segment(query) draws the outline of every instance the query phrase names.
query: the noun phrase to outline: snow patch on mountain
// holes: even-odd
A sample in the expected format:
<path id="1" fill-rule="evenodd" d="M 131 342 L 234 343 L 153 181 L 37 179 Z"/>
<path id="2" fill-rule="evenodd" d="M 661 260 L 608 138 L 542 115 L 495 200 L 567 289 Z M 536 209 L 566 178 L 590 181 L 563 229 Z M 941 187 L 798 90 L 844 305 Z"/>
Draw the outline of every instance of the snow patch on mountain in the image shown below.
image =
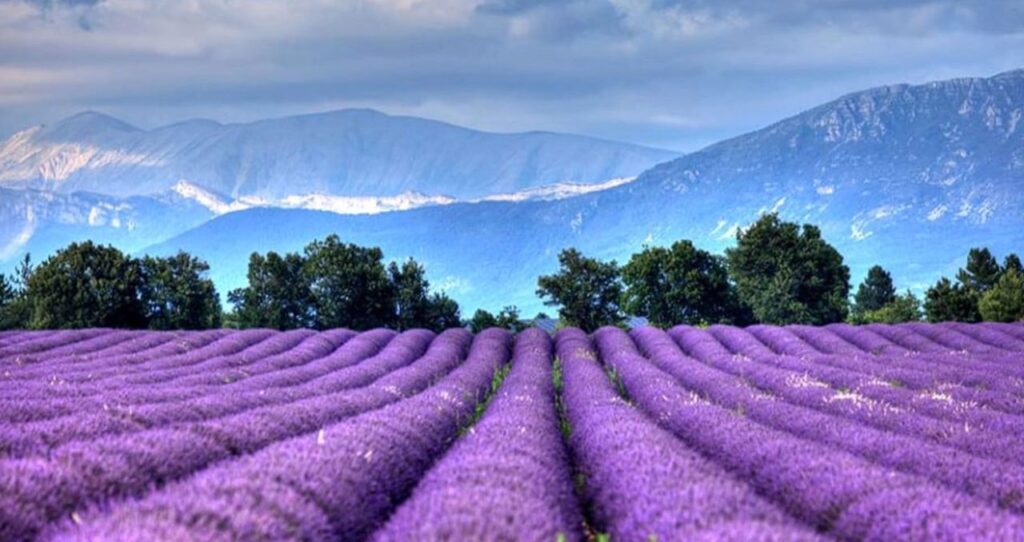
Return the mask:
<path id="1" fill-rule="evenodd" d="M 426 206 L 450 204 L 456 202 L 455 198 L 442 195 L 433 196 L 411 191 L 407 191 L 394 196 L 368 197 L 360 197 L 332 196 L 321 194 L 294 195 L 276 200 L 255 200 L 261 202 L 263 206 L 324 211 L 339 214 L 377 214 L 385 212 L 408 210 Z M 242 197 L 241 201 L 247 203 L 254 200 Z"/>
<path id="2" fill-rule="evenodd" d="M 556 200 L 609 189 L 627 184 L 635 180 L 636 176 L 630 177 L 615 178 L 604 182 L 594 183 L 584 183 L 566 182 L 525 189 L 521 191 L 510 193 L 497 194 L 473 200 L 470 202 L 491 201 L 498 201 L 517 202 L 533 200 Z"/>
<path id="3" fill-rule="evenodd" d="M 217 215 L 259 207 L 315 210 L 344 215 L 369 215 L 388 212 L 409 210 L 428 206 L 447 205 L 460 202 L 457 198 L 445 195 L 430 195 L 412 191 L 406 191 L 394 196 L 335 196 L 319 193 L 292 195 L 281 198 L 264 198 L 252 196 L 245 196 L 231 200 L 183 179 L 172 187 L 172 192 L 182 197 L 196 202 Z M 559 183 L 476 199 L 465 200 L 471 203 L 495 201 L 513 202 L 558 200 L 615 188 L 632 182 L 636 177 L 623 177 L 597 183 Z"/>
<path id="4" fill-rule="evenodd" d="M 250 208 L 254 206 L 249 204 L 238 201 L 228 201 L 224 198 L 214 193 L 187 181 L 181 180 L 171 187 L 171 191 L 184 198 L 194 201 L 218 215 L 226 214 L 226 213 Z"/>

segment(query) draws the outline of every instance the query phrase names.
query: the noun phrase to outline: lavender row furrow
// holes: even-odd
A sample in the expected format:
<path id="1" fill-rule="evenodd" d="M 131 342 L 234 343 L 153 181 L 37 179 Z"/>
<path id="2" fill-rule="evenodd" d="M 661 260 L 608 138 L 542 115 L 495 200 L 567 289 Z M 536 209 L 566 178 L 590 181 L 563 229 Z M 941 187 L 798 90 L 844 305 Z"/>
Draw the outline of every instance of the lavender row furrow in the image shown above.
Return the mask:
<path id="1" fill-rule="evenodd" d="M 114 330 L 98 328 L 93 329 L 58 330 L 54 331 L 33 332 L 29 339 L 8 347 L 0 348 L 0 359 L 10 358 L 12 356 L 25 358 L 44 354 L 47 350 L 82 341 L 98 336 L 114 332 Z"/>
<path id="2" fill-rule="evenodd" d="M 939 421 L 960 424 L 967 427 L 1001 432 L 1012 437 L 1024 433 L 1024 417 L 989 409 L 977 404 L 960 402 L 936 391 L 914 391 L 895 380 L 886 380 L 875 373 L 853 371 L 819 362 L 820 358 L 805 359 L 788 356 L 759 356 L 755 358 L 734 355 L 712 336 L 704 331 L 685 326 L 678 326 L 669 332 L 680 346 L 690 355 L 704 361 L 712 360 L 745 370 L 753 361 L 779 369 L 784 377 L 781 384 L 796 393 L 812 393 L 800 391 L 810 388 L 814 391 L 835 394 L 821 398 L 830 402 L 846 402 L 851 405 L 870 407 L 857 414 L 881 422 L 892 414 L 888 409 L 870 408 L 876 406 L 889 406 Z M 940 436 L 947 432 L 939 427 L 929 430 L 922 427 L 922 431 Z M 867 361 L 860 361 L 860 365 L 868 365 Z M 929 424 L 928 420 L 920 420 L 922 424 Z"/>
<path id="3" fill-rule="evenodd" d="M 685 442 L 755 487 L 759 493 L 776 501 L 790 513 L 828 533 L 844 539 L 865 540 L 1004 540 L 1024 537 L 1024 519 L 971 496 L 945 488 L 925 478 L 899 473 L 852 454 L 753 422 L 741 413 L 712 404 L 683 386 L 635 352 L 631 355 L 611 357 L 605 361 L 614 369 L 632 399 L 655 419 Z M 628 340 L 619 347 L 627 350 Z"/>
<path id="4" fill-rule="evenodd" d="M 16 430 L 6 433 L 0 428 L 0 456 L 15 457 L 45 454 L 53 448 L 74 440 L 90 439 L 105 435 L 125 433 L 160 427 L 176 423 L 194 422 L 223 417 L 260 407 L 292 402 L 365 385 L 391 370 L 399 368 L 396 361 L 421 357 L 434 335 L 428 331 L 407 332 L 405 338 L 393 344 L 388 354 L 369 360 L 394 336 L 393 332 L 379 330 L 364 333 L 327 355 L 316 359 L 313 363 L 335 369 L 327 378 L 316 379 L 291 388 L 220 389 L 197 398 L 178 402 L 144 403 L 107 403 L 99 411 L 83 408 L 81 413 L 16 426 Z M 324 353 L 311 345 L 304 351 L 298 347 L 289 352 L 298 363 Z M 354 366 L 364 360 L 367 365 L 356 370 Z M 265 379 L 260 385 L 268 384 Z"/>
<path id="5" fill-rule="evenodd" d="M 582 519 L 574 496 L 571 475 L 555 406 L 552 378 L 552 344 L 547 334 L 537 328 L 519 333 L 515 341 L 511 369 L 480 419 L 428 472 L 409 497 L 371 538 L 377 542 L 407 540 L 580 540 Z"/>
<path id="6" fill-rule="evenodd" d="M 1019 415 L 1024 412 L 1024 401 L 1014 395 L 985 389 L 977 373 L 964 368 L 948 367 L 941 369 L 934 367 L 927 371 L 920 367 L 908 368 L 903 361 L 907 356 L 886 357 L 882 360 L 876 356 L 867 355 L 860 357 L 836 355 L 820 355 L 807 358 L 819 363 L 863 373 L 867 376 L 897 382 L 910 389 L 923 392 L 937 391 L 962 403 L 976 403 L 1005 413 Z M 708 331 L 731 351 L 749 358 L 786 357 L 772 354 L 753 336 L 741 329 L 723 326 L 712 326 Z"/>
<path id="7" fill-rule="evenodd" d="M 465 355 L 470 338 L 464 330 L 450 330 L 437 338 L 423 357 L 377 380 L 370 386 L 345 393 L 327 394 L 284 406 L 258 409 L 209 422 L 136 432 L 61 446 L 44 458 L 30 458 L 0 461 L 0 538 L 30 538 L 51 523 L 82 507 L 111 498 L 136 496 L 152 489 L 155 480 L 160 484 L 181 478 L 224 460 L 255 452 L 280 440 L 294 437 L 386 405 L 415 394 L 455 367 Z"/>
<path id="8" fill-rule="evenodd" d="M 116 378 L 106 379 L 103 386 L 96 383 L 74 384 L 61 382 L 42 388 L 56 396 L 37 397 L 39 390 L 31 388 L 20 389 L 10 400 L 20 402 L 19 408 L 35 413 L 33 420 L 80 411 L 84 398 L 97 409 L 99 405 L 119 402 L 128 403 L 136 402 L 141 393 L 149 401 L 174 401 L 199 396 L 206 392 L 204 388 L 223 385 L 246 376 L 241 371 L 272 356 L 287 356 L 289 351 L 305 340 L 335 343 L 307 330 L 300 330 L 273 335 L 249 345 L 244 338 L 209 349 L 199 349 L 185 355 L 176 366 L 148 371 L 154 375 L 148 378 L 128 377 L 130 381 L 118 383 Z M 188 378 L 192 386 L 176 387 L 180 379 Z"/>
<path id="9" fill-rule="evenodd" d="M 835 389 L 808 374 L 814 369 L 814 363 L 804 363 L 803 372 L 781 369 L 776 366 L 777 357 L 740 361 L 731 356 L 710 352 L 700 343 L 701 335 L 699 331 L 680 326 L 668 333 L 682 351 L 673 356 L 671 372 L 695 365 L 695 359 L 730 376 L 729 380 L 739 383 L 747 383 L 764 393 L 793 405 L 797 405 L 880 429 L 946 446 L 951 446 L 980 457 L 1015 463 L 1024 463 L 1024 444 L 1017 437 L 968 423 L 930 418 L 909 410 L 906 404 L 873 399 L 860 393 L 858 389 Z M 709 378 L 728 378 L 723 374 L 710 373 Z M 742 396 L 748 392 L 741 387 L 737 392 Z"/>
<path id="10" fill-rule="evenodd" d="M 110 348 L 77 357 L 71 365 L 66 364 L 67 358 L 60 358 L 55 361 L 20 367 L 10 375 L 10 380 L 29 380 L 58 375 L 62 379 L 69 382 L 97 380 L 102 374 L 116 370 L 146 370 L 142 364 L 146 360 L 158 359 L 179 354 L 203 347 L 228 334 L 228 330 L 209 330 L 189 333 L 139 332 L 133 340 L 124 342 Z"/>
<path id="11" fill-rule="evenodd" d="M 209 469 L 138 500 L 130 500 L 93 514 L 81 513 L 81 524 L 65 523 L 65 529 L 53 535 L 51 540 L 148 540 L 187 537 L 206 540 L 362 539 L 383 521 L 451 442 L 483 396 L 496 370 L 508 360 L 508 335 L 504 331 L 492 330 L 477 335 L 467 361 L 424 392 L 379 410 L 270 446 L 251 456 Z"/>
<path id="12" fill-rule="evenodd" d="M 172 349 L 170 355 L 162 349 L 140 353 L 126 353 L 121 356 L 106 358 L 104 367 L 91 369 L 85 372 L 64 374 L 47 371 L 43 377 L 43 381 L 31 386 L 21 383 L 15 389 L 32 390 L 30 396 L 37 396 L 43 400 L 51 396 L 65 397 L 71 394 L 82 396 L 100 393 L 117 385 L 118 381 L 140 375 L 144 375 L 152 371 L 177 371 L 185 374 L 202 362 L 214 359 L 221 359 L 262 348 L 276 339 L 280 342 L 282 333 L 266 330 L 247 330 L 223 336 L 197 348 L 192 348 L 191 343 L 175 349 L 173 344 L 167 346 Z"/>
<path id="13" fill-rule="evenodd" d="M 746 417 L 767 427 L 784 431 L 808 440 L 828 445 L 863 457 L 882 466 L 932 479 L 956 491 L 972 494 L 993 504 L 1019 512 L 1024 511 L 1024 467 L 1018 464 L 981 458 L 946 446 L 877 429 L 838 415 L 826 413 L 787 402 L 774 395 L 766 394 L 747 381 L 703 364 L 685 356 L 665 332 L 650 327 L 633 330 L 632 335 L 641 351 L 660 369 L 673 377 L 685 387 L 726 408 L 740 412 Z"/>
<path id="14" fill-rule="evenodd" d="M 591 513 L 592 528 L 610 535 L 612 540 L 692 540 L 707 537 L 718 540 L 819 540 L 817 536 L 776 507 L 756 495 L 749 487 L 683 444 L 619 396 L 602 368 L 589 338 L 578 330 L 565 328 L 557 335 L 557 349 L 563 373 L 565 414 L 571 428 L 570 444 L 579 474 L 584 481 L 583 497 Z M 597 333 L 596 339 L 604 356 L 617 359 L 623 352 L 612 345 L 612 335 Z M 759 532 L 739 528 L 732 536 L 714 537 L 730 526 L 755 524 L 759 524 Z"/>

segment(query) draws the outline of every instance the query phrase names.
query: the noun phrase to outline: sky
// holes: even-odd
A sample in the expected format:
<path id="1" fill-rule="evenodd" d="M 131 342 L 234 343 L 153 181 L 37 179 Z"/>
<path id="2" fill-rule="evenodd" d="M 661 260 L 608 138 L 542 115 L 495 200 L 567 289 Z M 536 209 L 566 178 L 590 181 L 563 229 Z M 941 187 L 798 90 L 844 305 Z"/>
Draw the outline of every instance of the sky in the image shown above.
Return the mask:
<path id="1" fill-rule="evenodd" d="M 238 122 L 351 107 L 371 107 L 388 113 L 420 116 L 484 130 L 505 132 L 539 130 L 579 133 L 686 152 L 766 125 L 849 92 L 880 85 L 992 74 L 1024 66 L 1024 3 L 1019 0 L 555 0 L 0 0 L 0 135 L 90 109 L 107 113 L 146 129 L 191 118 Z"/>

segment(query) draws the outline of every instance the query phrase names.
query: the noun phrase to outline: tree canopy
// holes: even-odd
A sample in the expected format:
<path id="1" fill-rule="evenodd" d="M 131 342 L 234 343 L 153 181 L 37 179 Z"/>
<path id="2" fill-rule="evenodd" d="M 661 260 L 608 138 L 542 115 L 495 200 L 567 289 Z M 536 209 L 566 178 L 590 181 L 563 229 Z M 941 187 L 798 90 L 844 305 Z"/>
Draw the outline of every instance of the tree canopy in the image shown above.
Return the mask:
<path id="1" fill-rule="evenodd" d="M 890 324 L 906 322 L 919 321 L 922 317 L 921 301 L 908 290 L 903 295 L 895 295 L 893 299 L 884 305 L 876 309 L 856 312 L 852 315 L 852 321 L 859 324 L 870 323 L 886 323 Z"/>
<path id="2" fill-rule="evenodd" d="M 543 299 L 546 305 L 559 307 L 559 318 L 567 325 L 579 327 L 587 331 L 592 331 L 604 325 L 618 324 L 624 319 L 618 303 L 622 295 L 618 266 L 614 261 L 606 262 L 584 256 L 574 248 L 562 250 L 558 257 L 560 268 L 557 273 L 539 277 L 537 295 Z"/>
<path id="3" fill-rule="evenodd" d="M 770 324 L 790 324 L 797 323 L 818 325 L 845 320 L 847 312 L 850 274 L 839 252 L 822 238 L 820 230 L 816 226 L 804 224 L 802 228 L 798 224 L 781 221 L 777 214 L 766 214 L 748 228 L 737 234 L 737 246 L 726 251 L 728 270 L 735 282 L 740 302 L 750 307 L 757 321 Z"/>
<path id="4" fill-rule="evenodd" d="M 896 300 L 896 291 L 890 273 L 880 266 L 876 265 L 870 268 L 865 279 L 860 285 L 854 297 L 854 304 L 851 311 L 855 314 L 863 314 L 880 309 Z"/>
<path id="5" fill-rule="evenodd" d="M 697 248 L 688 239 L 674 242 L 669 248 L 647 247 L 642 251 L 633 255 L 627 264 L 622 267 L 622 279 L 626 287 L 622 299 L 622 307 L 627 313 L 646 317 L 651 323 L 661 326 L 684 324 L 735 323 L 745 320 L 739 315 L 739 304 L 727 272 L 724 258 Z"/>
<path id="6" fill-rule="evenodd" d="M 972 248 L 969 252 L 966 266 L 958 271 L 956 278 L 964 287 L 981 295 L 996 285 L 1002 272 L 1002 268 L 996 259 L 987 248 Z"/>
<path id="7" fill-rule="evenodd" d="M 282 257 L 273 251 L 263 255 L 255 253 L 250 256 L 247 286 L 230 292 L 229 299 L 236 308 L 231 320 L 241 328 L 262 327 L 285 329 L 306 327 L 322 329 L 342 327 L 361 330 L 377 327 L 391 327 L 397 329 L 423 328 L 439 330 L 460 325 L 459 307 L 455 301 L 443 293 L 431 292 L 424 267 L 411 258 L 401 263 L 392 262 L 385 267 L 383 252 L 377 247 L 365 247 L 343 242 L 334 234 L 322 240 L 315 240 L 305 247 L 303 254 L 290 253 Z"/>
<path id="8" fill-rule="evenodd" d="M 206 277 L 209 267 L 207 263 L 184 252 L 180 252 L 173 256 L 163 258 L 145 257 L 141 260 L 142 275 L 141 296 L 150 329 L 164 330 L 179 329 L 207 329 L 221 326 L 221 306 L 213 281 Z"/>
<path id="9" fill-rule="evenodd" d="M 1003 272 L 998 281 L 993 287 L 983 294 L 979 302 L 979 311 L 983 319 L 987 321 L 1010 322 L 1024 320 L 1024 274 L 1012 267 Z"/>
<path id="10" fill-rule="evenodd" d="M 979 299 L 977 293 L 961 284 L 953 282 L 945 277 L 941 277 L 937 283 L 926 291 L 924 306 L 927 319 L 931 322 L 953 321 L 970 322 L 977 322 L 981 320 L 978 304 Z"/>
<path id="11" fill-rule="evenodd" d="M 304 271 L 304 260 L 300 254 L 290 253 L 283 256 L 271 251 L 264 255 L 254 253 L 250 256 L 247 274 L 248 286 L 229 292 L 228 299 L 235 306 L 234 319 L 240 328 L 269 328 L 282 330 L 313 327 L 314 321 L 312 298 Z"/>
<path id="12" fill-rule="evenodd" d="M 31 304 L 29 327 L 41 329 L 99 327 L 126 328 L 144 328 L 147 320 L 140 294 L 143 279 L 140 263 L 111 246 L 102 246 L 87 242 L 73 243 L 57 252 L 38 266 L 28 280 L 26 294 Z"/>

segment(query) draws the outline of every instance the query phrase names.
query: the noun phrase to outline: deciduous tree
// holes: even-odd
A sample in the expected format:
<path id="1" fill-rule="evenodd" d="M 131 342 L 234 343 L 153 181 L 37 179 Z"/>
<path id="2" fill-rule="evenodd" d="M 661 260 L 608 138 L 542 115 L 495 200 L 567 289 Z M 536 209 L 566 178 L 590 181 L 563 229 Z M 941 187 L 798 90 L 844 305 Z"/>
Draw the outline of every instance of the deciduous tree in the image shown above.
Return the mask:
<path id="1" fill-rule="evenodd" d="M 849 289 L 849 270 L 839 252 L 822 238 L 820 230 L 815 226 L 806 224 L 801 228 L 798 224 L 781 221 L 777 214 L 767 214 L 737 235 L 737 246 L 726 251 L 728 269 L 736 285 L 740 301 L 751 309 L 756 320 L 771 324 L 787 324 L 798 323 L 819 325 L 844 320 L 847 314 Z"/>
<path id="2" fill-rule="evenodd" d="M 146 311 L 149 328 L 159 330 L 182 329 L 207 329 L 221 326 L 221 306 L 214 284 L 206 275 L 209 270 L 209 264 L 184 252 L 180 252 L 174 256 L 157 258 L 146 256 L 141 261 L 143 279 L 141 290 L 142 301 Z"/>
<path id="3" fill-rule="evenodd" d="M 41 329 L 100 327 L 129 328 L 141 328 L 146 326 L 145 310 L 139 296 L 143 279 L 139 262 L 127 256 L 114 247 L 97 245 L 87 242 L 73 243 L 59 251 L 39 265 L 28 280 L 26 295 L 31 307 L 30 327 Z"/>
<path id="4" fill-rule="evenodd" d="M 583 256 L 578 250 L 570 248 L 563 251 L 558 255 L 560 269 L 556 274 L 539 277 L 537 295 L 541 297 L 546 305 L 559 307 L 559 317 L 566 325 L 579 327 L 587 331 L 592 331 L 601 326 L 619 324 L 624 319 L 618 304 L 623 292 L 618 267 L 614 261 L 606 262 Z"/>
<path id="5" fill-rule="evenodd" d="M 621 306 L 629 314 L 646 317 L 653 324 L 666 327 L 677 324 L 735 323 L 743 318 L 738 317 L 738 302 L 727 272 L 724 259 L 697 248 L 688 239 L 675 242 L 670 248 L 649 247 L 633 255 L 627 264 L 622 267 L 622 280 L 626 284 Z"/>

